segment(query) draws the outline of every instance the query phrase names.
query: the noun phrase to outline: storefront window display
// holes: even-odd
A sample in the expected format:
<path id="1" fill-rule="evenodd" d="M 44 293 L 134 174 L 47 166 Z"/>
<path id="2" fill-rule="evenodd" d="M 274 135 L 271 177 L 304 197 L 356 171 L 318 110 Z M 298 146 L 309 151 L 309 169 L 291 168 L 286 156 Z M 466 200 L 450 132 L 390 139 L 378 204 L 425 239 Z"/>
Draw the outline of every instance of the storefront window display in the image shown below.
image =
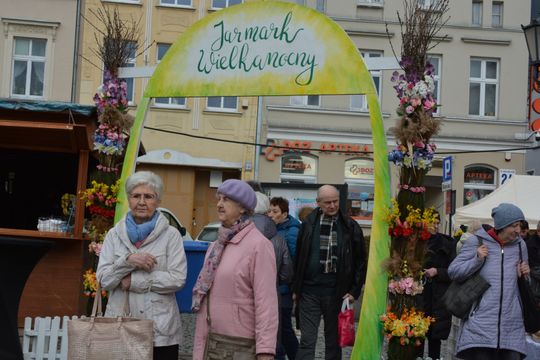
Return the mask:
<path id="1" fill-rule="evenodd" d="M 483 165 L 470 165 L 465 168 L 464 175 L 464 192 L 463 205 L 468 205 L 484 197 L 496 189 L 497 185 L 496 181 L 497 177 L 497 169 Z"/>
<path id="2" fill-rule="evenodd" d="M 281 158 L 281 165 L 280 178 L 282 183 L 317 183 L 317 176 L 318 158 L 312 155 L 302 154 L 295 152 L 284 154 Z"/>
<path id="3" fill-rule="evenodd" d="M 365 221 L 372 221 L 374 202 L 374 165 L 371 159 L 356 158 L 345 161 L 345 168 L 344 175 L 345 181 L 348 185 L 347 210 L 349 215 L 356 220 Z"/>

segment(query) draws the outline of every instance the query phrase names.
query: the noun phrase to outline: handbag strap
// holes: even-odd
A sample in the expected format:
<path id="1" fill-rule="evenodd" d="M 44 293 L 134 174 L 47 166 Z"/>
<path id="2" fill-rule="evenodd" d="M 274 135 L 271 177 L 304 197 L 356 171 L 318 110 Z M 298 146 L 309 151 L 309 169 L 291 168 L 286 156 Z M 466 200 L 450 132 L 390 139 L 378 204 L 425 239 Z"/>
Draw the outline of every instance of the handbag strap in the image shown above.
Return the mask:
<path id="1" fill-rule="evenodd" d="M 206 317 L 208 328 L 208 332 L 212 331 L 211 330 L 211 321 L 209 309 L 210 307 L 210 303 L 209 290 L 205 296 L 207 301 L 206 307 L 206 311 L 207 315 Z"/>
<path id="2" fill-rule="evenodd" d="M 478 247 L 482 246 L 483 244 L 483 239 L 481 237 L 477 236 L 478 242 Z M 486 260 L 484 257 L 481 267 L 474 273 L 477 274 L 475 273 L 480 273 L 480 272 L 482 269 L 486 261 Z"/>
<path id="3" fill-rule="evenodd" d="M 94 303 L 92 309 L 91 317 L 103 316 L 102 305 L 102 295 L 101 297 L 102 289 L 99 281 L 97 281 L 97 287 L 94 299 Z M 131 315 L 129 301 L 129 290 L 125 290 L 125 297 L 123 311 L 123 316 L 130 317 Z"/>

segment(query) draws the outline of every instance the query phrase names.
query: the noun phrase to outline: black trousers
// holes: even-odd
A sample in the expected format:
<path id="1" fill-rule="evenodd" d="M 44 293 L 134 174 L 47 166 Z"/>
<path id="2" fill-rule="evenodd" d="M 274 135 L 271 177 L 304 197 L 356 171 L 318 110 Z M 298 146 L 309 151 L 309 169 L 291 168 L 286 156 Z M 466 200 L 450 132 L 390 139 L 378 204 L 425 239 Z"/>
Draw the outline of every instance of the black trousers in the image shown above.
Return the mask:
<path id="1" fill-rule="evenodd" d="M 178 360 L 179 354 L 179 345 L 178 344 L 169 346 L 154 347 L 153 356 L 153 360 Z"/>
<path id="2" fill-rule="evenodd" d="M 296 360 L 313 360 L 315 357 L 315 351 L 318 335 L 318 330 L 322 316 L 324 321 L 325 355 L 325 360 L 341 360 L 341 349 L 338 343 L 338 314 L 340 310 L 341 303 L 339 303 L 335 296 L 319 296 L 307 293 L 302 293 L 300 297 L 299 308 L 301 337 L 300 343 L 296 357 Z"/>
<path id="3" fill-rule="evenodd" d="M 462 351 L 459 355 L 459 357 L 465 360 L 521 360 L 521 354 L 515 351 L 504 349 L 483 348 L 479 347 L 480 348 L 472 348 Z"/>

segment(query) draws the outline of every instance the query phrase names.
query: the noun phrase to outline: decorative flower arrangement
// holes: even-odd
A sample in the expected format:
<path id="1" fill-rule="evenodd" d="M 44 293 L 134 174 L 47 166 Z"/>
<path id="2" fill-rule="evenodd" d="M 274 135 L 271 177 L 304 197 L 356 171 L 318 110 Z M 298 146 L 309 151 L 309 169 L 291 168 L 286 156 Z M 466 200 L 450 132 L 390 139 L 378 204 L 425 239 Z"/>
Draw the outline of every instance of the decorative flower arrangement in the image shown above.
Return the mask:
<path id="1" fill-rule="evenodd" d="M 425 241 L 429 239 L 431 235 L 429 230 L 438 219 L 434 209 L 432 208 L 427 208 L 423 210 L 407 205 L 408 214 L 404 221 L 401 220 L 401 213 L 397 201 L 392 198 L 392 206 L 386 217 L 386 220 L 389 226 L 389 236 L 396 238 L 402 238 L 414 241 L 419 239 Z"/>
<path id="2" fill-rule="evenodd" d="M 393 131 L 396 141 L 396 148 L 389 152 L 388 160 L 399 167 L 399 179 L 398 192 L 386 220 L 389 226 L 390 244 L 390 255 L 382 264 L 389 276 L 388 293 L 388 311 L 380 317 L 388 342 L 387 359 L 394 360 L 417 359 L 417 349 L 412 349 L 413 345 L 421 346 L 433 319 L 416 310 L 422 303 L 418 299 L 423 290 L 422 282 L 427 243 L 431 236 L 430 230 L 437 219 L 433 209 L 425 208 L 425 196 L 426 188 L 423 184 L 425 176 L 432 167 L 436 145 L 430 140 L 439 132 L 441 119 L 435 119 L 433 113 L 439 108 L 435 94 L 434 66 L 427 61 L 427 53 L 439 42 L 435 37 L 448 20 L 445 15 L 449 8 L 449 0 L 432 1 L 427 8 L 417 0 L 403 0 L 404 13 L 402 17 L 398 11 L 398 22 L 401 29 L 401 52 L 398 59 L 402 72 L 395 71 L 391 79 L 399 102 L 396 111 L 398 118 Z"/>
<path id="3" fill-rule="evenodd" d="M 427 144 L 421 141 L 418 141 L 408 147 L 402 144 L 395 146 L 397 147 L 388 154 L 388 160 L 396 165 L 401 167 L 414 168 L 425 170 L 429 170 L 432 168 L 432 164 L 435 151 L 437 147 L 434 143 Z"/>
<path id="4" fill-rule="evenodd" d="M 62 212 L 64 216 L 69 216 L 72 210 L 74 209 L 76 197 L 74 194 L 73 194 L 66 193 L 62 195 L 61 200 L 61 204 Z"/>
<path id="5" fill-rule="evenodd" d="M 122 113 L 126 113 L 128 108 L 127 88 L 127 84 L 125 80 L 120 80 L 109 71 L 107 70 L 104 75 L 104 80 L 102 85 L 98 87 L 97 91 L 93 99 L 96 105 L 99 114 L 103 114 L 108 106 L 116 109 Z"/>
<path id="6" fill-rule="evenodd" d="M 405 278 L 391 279 L 389 282 L 388 289 L 391 294 L 403 294 L 413 296 L 417 295 L 422 293 L 424 288 L 422 282 L 418 281 L 411 277 L 407 277 Z"/>
<path id="7" fill-rule="evenodd" d="M 85 201 L 85 205 L 92 215 L 99 215 L 108 218 L 113 218 L 116 204 L 119 187 L 119 183 L 118 179 L 113 185 L 108 185 L 103 183 L 99 183 L 93 179 L 91 188 L 87 188 L 82 194 L 81 198 Z"/>
<path id="8" fill-rule="evenodd" d="M 123 153 L 125 142 L 125 140 L 127 137 L 118 126 L 114 126 L 106 123 L 101 123 L 97 129 L 94 134 L 94 149 L 101 153 L 108 155 L 118 155 Z"/>
<path id="9" fill-rule="evenodd" d="M 404 310 L 400 316 L 393 312 L 389 308 L 387 312 L 380 317 L 383 327 L 383 332 L 386 338 L 390 341 L 394 338 L 399 339 L 399 344 L 403 346 L 410 344 L 418 346 L 422 345 L 422 340 L 425 339 L 431 323 L 435 321 L 433 318 L 424 315 L 424 313 L 413 308 Z"/>
<path id="10" fill-rule="evenodd" d="M 431 116 L 436 110 L 438 105 L 433 96 L 435 88 L 435 83 L 432 75 L 434 71 L 434 66 L 427 61 L 425 70 L 421 79 L 417 79 L 416 76 L 407 76 L 396 71 L 392 73 L 391 81 L 396 83 L 395 88 L 399 101 L 399 105 L 396 111 L 399 116 L 409 115 L 421 108 Z M 404 68 L 407 64 L 407 59 L 401 61 L 400 65 Z"/>
<path id="11" fill-rule="evenodd" d="M 97 288 L 97 283 L 96 272 L 92 269 L 91 268 L 87 270 L 83 276 L 83 284 L 84 288 L 83 292 L 85 296 L 94 298 L 96 294 Z M 101 295 L 103 298 L 107 296 L 106 290 L 102 290 Z"/>

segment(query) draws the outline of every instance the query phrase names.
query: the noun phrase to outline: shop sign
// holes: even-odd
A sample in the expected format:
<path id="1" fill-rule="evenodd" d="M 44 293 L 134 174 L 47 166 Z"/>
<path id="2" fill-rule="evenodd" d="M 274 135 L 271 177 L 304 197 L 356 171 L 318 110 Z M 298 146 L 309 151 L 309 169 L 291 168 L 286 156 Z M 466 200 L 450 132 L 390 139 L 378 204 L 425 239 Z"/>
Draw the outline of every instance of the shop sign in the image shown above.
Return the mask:
<path id="1" fill-rule="evenodd" d="M 359 179 L 374 180 L 374 164 L 372 160 L 364 159 L 352 159 L 345 162 L 345 170 L 344 177 L 347 179 Z"/>
<path id="2" fill-rule="evenodd" d="M 293 140 L 278 140 L 268 139 L 268 144 L 264 150 L 264 154 L 267 160 L 273 161 L 278 157 L 288 152 L 294 151 L 292 152 L 311 153 L 312 151 L 329 152 L 327 153 L 334 152 L 337 154 L 346 155 L 358 155 L 364 153 L 371 153 L 371 149 L 368 145 L 364 145 L 343 143 L 322 143 L 319 145 L 313 145 L 311 141 Z"/>
<path id="3" fill-rule="evenodd" d="M 509 180 L 512 176 L 516 174 L 516 170 L 514 169 L 500 169 L 499 172 L 499 185 L 502 185 Z"/>
<path id="4" fill-rule="evenodd" d="M 471 167 L 467 169 L 466 168 L 464 177 L 465 183 L 474 183 L 479 184 L 477 183 L 488 184 L 494 184 L 494 175 L 495 171 L 487 167 Z"/>
<path id="5" fill-rule="evenodd" d="M 316 176 L 317 170 L 317 159 L 309 156 L 305 156 L 298 154 L 287 154 L 282 157 L 281 170 L 281 174 L 294 174 L 310 176 Z"/>

